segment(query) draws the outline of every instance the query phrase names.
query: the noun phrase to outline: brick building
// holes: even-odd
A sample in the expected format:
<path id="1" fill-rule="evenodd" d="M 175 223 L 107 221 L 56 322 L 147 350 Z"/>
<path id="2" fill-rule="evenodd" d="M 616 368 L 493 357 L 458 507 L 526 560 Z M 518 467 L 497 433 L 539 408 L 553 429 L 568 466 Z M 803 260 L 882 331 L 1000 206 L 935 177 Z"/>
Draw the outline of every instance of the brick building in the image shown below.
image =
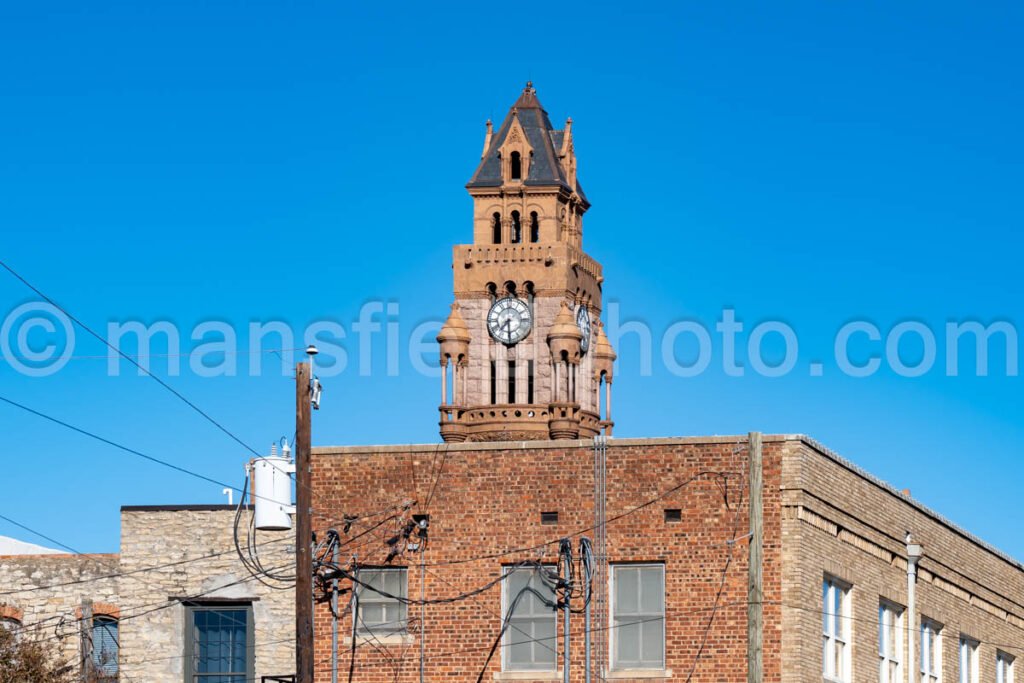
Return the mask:
<path id="1" fill-rule="evenodd" d="M 582 251 L 583 217 L 590 205 L 578 182 L 571 121 L 556 131 L 529 84 L 496 131 L 488 121 L 482 157 L 467 187 L 474 203 L 473 243 L 453 248 L 454 304 L 440 335 L 442 445 L 315 447 L 312 460 L 314 520 L 356 514 L 373 525 L 348 533 L 335 574 L 347 591 L 339 608 L 337 651 L 332 653 L 332 616 L 325 604 L 317 607 L 314 654 L 318 682 L 331 681 L 331 658 L 360 681 L 563 680 L 564 635 L 569 633 L 569 681 L 585 681 L 587 633 L 594 679 L 740 682 L 748 679 L 748 663 L 761 662 L 764 681 L 1012 683 L 1016 659 L 1024 655 L 1024 566 L 808 438 L 796 435 L 765 436 L 761 449 L 744 437 L 610 439 L 614 353 L 600 322 L 604 278 L 599 263 Z M 571 608 L 582 608 L 585 585 L 592 586 L 589 630 L 586 615 L 558 608 L 562 592 L 552 577 L 572 582 Z M 592 580 L 586 581 L 578 543 L 584 536 L 594 543 Z M 764 538 L 750 509 L 751 493 L 760 493 Z M 563 537 L 572 544 L 573 573 L 559 552 Z M 748 583 L 761 574 L 760 600 Z M 426 543 L 416 530 L 427 522 Z"/>
<path id="2" fill-rule="evenodd" d="M 997 676 L 997 664 L 1024 655 L 1024 566 L 804 436 L 764 436 L 763 461 L 764 539 L 764 680 L 821 681 L 826 650 L 840 663 L 831 678 L 838 681 L 906 680 L 909 632 L 919 669 L 923 625 L 938 632 L 925 667 L 942 673 L 930 681 L 1010 682 Z M 594 632 L 593 670 L 607 668 L 606 678 L 712 681 L 745 681 L 747 673 L 748 490 L 746 437 L 698 437 L 667 439 L 614 439 L 606 445 L 607 596 L 602 637 Z M 595 535 L 595 447 L 592 440 L 314 449 L 314 489 L 320 507 L 336 510 L 385 510 L 407 497 L 421 502 L 408 513 L 429 515 L 429 539 L 423 554 L 407 551 L 385 564 L 388 536 L 404 522 L 387 526 L 375 543 L 355 542 L 367 576 L 386 566 L 404 595 L 434 599 L 458 595 L 489 583 L 519 561 L 557 562 L 558 539 Z M 421 626 L 424 637 L 426 680 L 476 680 L 500 629 L 510 593 L 506 581 L 479 595 L 453 604 L 407 605 L 398 630 L 361 623 L 356 646 L 358 681 L 419 681 Z M 553 652 L 534 652 L 518 663 L 507 654 L 517 638 L 507 633 L 487 668 L 485 680 L 561 681 L 562 613 L 546 610 L 547 631 L 532 630 Z M 647 617 L 619 607 L 616 576 L 650 567 L 652 585 L 661 592 Z M 906 628 L 908 597 L 906 531 L 925 549 L 917 570 L 915 627 Z M 317 681 L 329 681 L 330 615 L 324 609 L 317 613 Z M 641 633 L 641 659 L 633 642 L 624 649 L 616 637 L 630 620 L 663 624 L 663 635 Z M 583 616 L 571 615 L 571 680 L 583 681 Z M 839 600 L 838 616 L 825 628 L 826 590 Z M 962 645 L 969 650 L 967 667 L 977 666 L 977 678 L 960 679 Z M 885 651 L 880 653 L 881 620 L 895 620 Z M 343 638 L 340 661 L 344 672 L 351 638 Z M 350 614 L 341 619 L 341 634 L 351 634 Z M 881 666 L 892 666 L 894 678 L 879 679 Z"/>

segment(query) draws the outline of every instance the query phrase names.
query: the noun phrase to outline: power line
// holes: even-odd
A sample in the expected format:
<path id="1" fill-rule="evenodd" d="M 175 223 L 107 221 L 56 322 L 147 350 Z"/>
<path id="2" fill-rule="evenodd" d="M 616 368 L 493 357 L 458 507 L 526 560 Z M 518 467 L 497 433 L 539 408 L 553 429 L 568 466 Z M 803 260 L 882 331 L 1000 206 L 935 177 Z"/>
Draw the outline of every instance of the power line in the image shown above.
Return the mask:
<path id="1" fill-rule="evenodd" d="M 84 554 L 74 548 L 59 541 L 10 518 L 0 514 L 0 518 L 18 527 L 57 545 L 69 550 L 73 553 L 79 555 Z"/>
<path id="2" fill-rule="evenodd" d="M 234 547 L 226 550 L 193 558 L 175 561 L 162 564 L 143 567 L 127 571 L 108 574 L 89 578 L 65 581 L 51 584 L 31 586 L 27 588 L 8 590 L 0 592 L 0 597 L 17 594 L 34 592 L 38 591 L 109 580 L 119 579 L 134 575 L 203 561 L 234 553 Z M 293 540 L 289 536 L 264 542 L 260 545 L 271 545 Z"/>
<path id="3" fill-rule="evenodd" d="M 42 412 L 0 394 L 0 401 L 70 430 L 125 452 L 206 482 L 241 493 L 243 489 L 189 469 L 147 454 L 133 448 L 129 447 L 93 432 Z M 353 518 L 339 519 L 317 512 L 314 516 L 329 522 L 349 523 L 360 517 Z M 269 500 L 257 494 L 249 494 L 257 498 Z"/>
<path id="4" fill-rule="evenodd" d="M 77 318 L 21 275 L 5 262 L 0 259 L 0 265 L 26 286 L 47 302 L 88 333 L 162 386 L 237 443 L 259 458 L 259 453 L 178 391 L 147 369 L 141 364 L 112 344 L 104 337 Z"/>

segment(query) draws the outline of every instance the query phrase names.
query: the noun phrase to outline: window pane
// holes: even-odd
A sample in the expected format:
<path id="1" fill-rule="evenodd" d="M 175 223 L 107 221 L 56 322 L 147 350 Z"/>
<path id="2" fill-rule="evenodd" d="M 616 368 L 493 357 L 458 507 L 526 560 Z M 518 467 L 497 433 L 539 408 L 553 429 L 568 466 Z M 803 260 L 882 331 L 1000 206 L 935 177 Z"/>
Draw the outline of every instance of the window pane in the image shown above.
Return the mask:
<path id="1" fill-rule="evenodd" d="M 556 656 L 556 629 L 555 620 L 549 617 L 537 620 L 534 624 L 533 636 L 535 640 L 533 644 L 534 660 L 537 665 L 542 668 L 554 668 Z"/>
<path id="2" fill-rule="evenodd" d="M 641 625 L 635 622 L 635 618 L 628 618 L 617 623 L 616 640 L 617 645 L 616 649 L 618 654 L 617 660 L 620 668 L 627 668 L 631 665 L 635 666 L 640 660 L 640 649 Z"/>
<path id="3" fill-rule="evenodd" d="M 508 626 L 505 633 L 505 667 L 510 670 L 554 670 L 556 658 L 556 613 L 553 605 L 556 598 L 553 590 L 543 579 L 541 571 L 533 568 L 520 568 L 511 571 L 503 583 L 504 601 Z"/>
<path id="4" fill-rule="evenodd" d="M 641 626 L 642 648 L 642 662 L 646 668 L 656 667 L 661 668 L 663 660 L 663 623 L 661 619 L 647 620 Z"/>
<path id="5" fill-rule="evenodd" d="M 830 635 L 832 623 L 829 615 L 832 613 L 830 601 L 830 583 L 826 579 L 823 583 L 822 599 L 823 611 L 823 632 Z"/>
<path id="6" fill-rule="evenodd" d="M 639 609 L 639 571 L 633 568 L 617 568 L 615 575 L 615 606 L 618 614 L 635 614 Z"/>
<path id="7" fill-rule="evenodd" d="M 661 567 L 649 567 L 640 570 L 641 587 L 640 602 L 640 611 L 647 614 L 658 614 L 662 612 L 662 608 L 664 592 Z"/>

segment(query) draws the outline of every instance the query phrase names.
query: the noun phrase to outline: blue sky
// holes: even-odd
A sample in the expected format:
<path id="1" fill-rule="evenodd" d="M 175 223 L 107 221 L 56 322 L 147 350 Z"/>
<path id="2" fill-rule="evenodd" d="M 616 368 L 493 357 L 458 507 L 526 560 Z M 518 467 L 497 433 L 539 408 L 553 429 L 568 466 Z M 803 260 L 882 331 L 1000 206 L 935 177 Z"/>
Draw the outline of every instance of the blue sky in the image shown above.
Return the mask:
<path id="1" fill-rule="evenodd" d="M 616 436 L 732 434 L 753 430 L 809 434 L 1015 556 L 1024 558 L 1019 465 L 1024 440 L 1019 377 L 1007 377 L 1004 353 L 993 353 L 989 376 L 945 376 L 942 330 L 947 321 L 1021 322 L 1022 133 L 1021 6 L 833 2 L 532 5 L 180 1 L 172 3 L 6 3 L 0 14 L 0 213 L 3 259 L 88 324 L 104 331 L 109 321 L 173 322 L 184 338 L 200 322 L 221 321 L 238 330 L 243 350 L 250 321 L 282 320 L 299 332 L 314 320 L 333 320 L 345 327 L 346 370 L 326 379 L 323 409 L 315 415 L 314 444 L 436 442 L 437 380 L 417 372 L 408 358 L 406 337 L 420 323 L 443 318 L 451 299 L 450 245 L 471 239 L 471 203 L 463 188 L 479 157 L 486 118 L 500 120 L 530 78 L 554 122 L 573 116 L 580 177 L 593 204 L 585 222 L 585 247 L 605 268 L 605 297 L 623 321 L 643 321 L 657 341 L 675 321 L 697 321 L 712 331 L 727 307 L 746 325 L 784 321 L 799 337 L 799 361 L 786 377 L 766 378 L 747 368 L 742 378 L 724 373 L 719 344 L 706 372 L 687 379 L 668 372 L 657 349 L 646 374 L 635 334 L 621 338 L 615 389 Z M 197 482 L 0 404 L 5 453 L 1 512 L 83 551 L 116 550 L 119 505 L 224 501 L 219 487 Z M 0 364 L 0 394 L 157 457 L 239 485 L 247 452 L 158 385 L 125 365 L 112 377 L 103 359 L 76 358 L 50 377 L 30 377 Z M 271 353 L 255 377 L 243 353 L 234 377 L 200 377 L 186 368 L 167 381 L 259 451 L 292 429 L 293 385 Z M 870 321 L 885 333 L 901 321 L 921 322 L 939 336 L 938 362 L 920 377 L 902 377 L 885 366 L 870 378 L 845 377 L 831 357 L 835 331 L 853 319 Z M 371 335 L 363 374 L 353 324 L 366 301 L 398 304 L 398 371 L 389 374 L 385 334 Z M 38 297 L 0 271 L 0 316 Z M 107 349 L 78 330 L 74 355 L 103 355 Z M 883 348 L 862 338 L 850 348 L 858 363 Z M 898 351 L 912 365 L 924 350 L 910 334 Z M 0 534 L 41 541 L 0 521 Z M 781 359 L 778 336 L 765 339 L 766 354 Z M 48 341 L 37 329 L 28 340 L 38 348 Z M 822 377 L 810 377 L 809 362 L 822 362 Z M 153 371 L 166 376 L 166 359 L 156 358 Z"/>

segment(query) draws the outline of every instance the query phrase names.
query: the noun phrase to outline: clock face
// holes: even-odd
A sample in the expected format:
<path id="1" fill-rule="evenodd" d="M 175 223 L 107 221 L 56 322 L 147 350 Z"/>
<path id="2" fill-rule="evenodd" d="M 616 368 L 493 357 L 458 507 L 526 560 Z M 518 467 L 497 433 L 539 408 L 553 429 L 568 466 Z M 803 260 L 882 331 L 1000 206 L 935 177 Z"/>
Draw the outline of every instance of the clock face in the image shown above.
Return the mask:
<path id="1" fill-rule="evenodd" d="M 528 305 L 521 300 L 513 297 L 505 297 L 494 302 L 489 311 L 487 319 L 488 330 L 493 338 L 502 343 L 510 345 L 517 343 L 528 335 L 532 326 L 532 316 Z"/>
<path id="2" fill-rule="evenodd" d="M 582 335 L 580 346 L 581 352 L 585 354 L 588 351 L 591 338 L 591 325 L 589 312 L 586 306 L 582 304 L 577 308 L 576 321 Z"/>

